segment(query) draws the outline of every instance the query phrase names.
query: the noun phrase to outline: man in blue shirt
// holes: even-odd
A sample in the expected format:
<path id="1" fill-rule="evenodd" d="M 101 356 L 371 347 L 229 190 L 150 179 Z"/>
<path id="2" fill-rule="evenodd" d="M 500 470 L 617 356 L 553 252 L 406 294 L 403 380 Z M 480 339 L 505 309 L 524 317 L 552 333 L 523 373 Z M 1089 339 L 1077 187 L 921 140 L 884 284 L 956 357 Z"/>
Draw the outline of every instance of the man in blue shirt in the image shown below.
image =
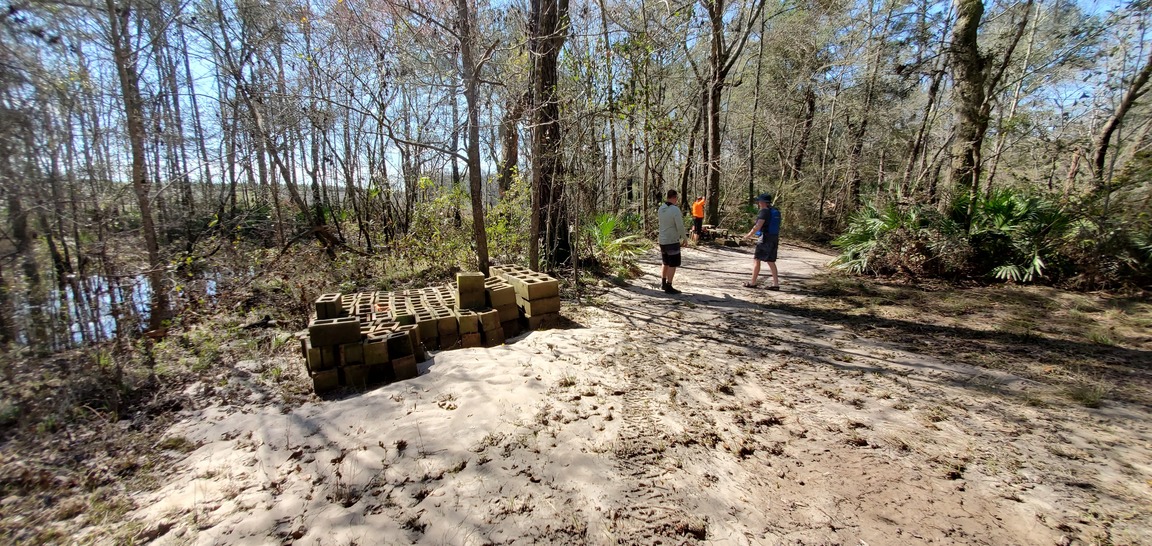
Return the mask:
<path id="1" fill-rule="evenodd" d="M 751 281 L 742 286 L 750 288 L 757 288 L 757 282 L 760 271 L 761 262 L 767 262 L 772 273 L 772 285 L 766 289 L 771 290 L 779 290 L 778 270 L 775 262 L 777 258 L 781 217 L 779 210 L 772 206 L 773 196 L 768 193 L 764 193 L 756 198 L 759 209 L 756 223 L 744 238 L 757 238 L 754 256 L 754 263 Z"/>

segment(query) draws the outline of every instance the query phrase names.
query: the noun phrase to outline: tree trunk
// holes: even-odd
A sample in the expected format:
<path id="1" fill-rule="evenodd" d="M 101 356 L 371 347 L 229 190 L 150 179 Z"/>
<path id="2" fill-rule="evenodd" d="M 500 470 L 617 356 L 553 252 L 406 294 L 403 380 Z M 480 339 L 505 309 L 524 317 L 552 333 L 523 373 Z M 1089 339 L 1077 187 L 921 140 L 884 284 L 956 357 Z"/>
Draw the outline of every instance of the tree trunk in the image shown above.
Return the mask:
<path id="1" fill-rule="evenodd" d="M 473 57 L 474 38 L 473 34 L 474 16 L 469 8 L 467 0 L 457 0 L 458 30 L 460 34 L 460 51 L 468 119 L 467 128 L 467 165 L 471 196 L 473 227 L 476 248 L 478 269 L 486 275 L 489 271 L 489 257 L 485 223 L 480 151 L 479 126 L 479 107 L 477 66 Z"/>
<path id="2" fill-rule="evenodd" d="M 687 199 L 689 195 L 689 182 L 693 168 L 693 156 L 695 148 L 695 141 L 700 131 L 702 124 L 702 111 L 698 109 L 695 117 L 695 121 L 690 136 L 686 150 L 686 154 L 685 161 L 681 175 L 680 185 L 681 189 L 681 199 Z"/>
<path id="3" fill-rule="evenodd" d="M 557 91 L 558 83 L 558 57 L 567 34 L 568 0 L 531 0 L 530 45 L 533 61 L 532 73 L 534 114 L 533 131 L 534 167 L 533 171 L 532 218 L 530 233 L 529 259 L 532 270 L 540 270 L 541 266 L 555 266 L 567 262 L 570 255 L 570 246 L 562 176 L 561 132 Z"/>
<path id="4" fill-rule="evenodd" d="M 720 148 L 723 129 L 721 123 L 721 104 L 722 92 L 727 76 L 745 46 L 754 22 L 760 17 L 765 4 L 765 0 L 754 0 L 751 12 L 732 18 L 726 11 L 724 0 L 699 0 L 708 17 L 710 26 L 709 74 L 704 85 L 707 99 L 707 135 L 704 141 L 709 149 L 703 164 L 707 167 L 707 189 L 706 224 L 719 225 L 719 202 L 721 198 L 720 177 Z M 734 21 L 737 25 L 735 41 L 725 44 L 725 28 Z"/>
<path id="5" fill-rule="evenodd" d="M 527 94 L 509 100 L 499 128 L 499 137 L 502 143 L 502 151 L 503 157 L 499 165 L 497 176 L 497 187 L 501 195 L 510 190 L 513 176 L 516 171 L 519 158 L 519 122 L 524 113 L 526 102 L 532 99 Z"/>
<path id="6" fill-rule="evenodd" d="M 608 186 L 612 192 L 611 203 L 614 213 L 618 214 L 620 209 L 621 194 L 618 184 L 618 161 L 619 157 L 615 124 L 616 108 L 612 67 L 613 60 L 609 38 L 606 11 L 606 5 L 601 1 L 600 6 L 601 29 L 605 54 L 606 82 L 608 109 L 607 117 L 609 130 L 610 146 L 610 157 Z"/>
<path id="7" fill-rule="evenodd" d="M 1152 74 L 1152 52 L 1143 67 L 1130 84 L 1117 108 L 1104 125 L 1094 141 L 1093 174 L 1097 191 L 1106 189 L 1110 178 L 1106 173 L 1106 159 L 1112 137 L 1129 111 L 1140 97 L 1146 92 L 1144 88 Z"/>
<path id="8" fill-rule="evenodd" d="M 766 26 L 766 19 L 761 17 L 755 75 L 754 80 L 752 116 L 747 146 L 748 152 L 747 182 L 748 188 L 747 198 L 749 202 L 755 198 L 756 150 L 756 131 L 759 114 L 764 44 L 764 34 Z"/>
<path id="9" fill-rule="evenodd" d="M 950 51 L 953 72 L 954 88 L 955 139 L 952 148 L 951 177 L 957 189 L 967 191 L 974 201 L 978 187 L 981 162 L 981 150 L 989 119 L 983 113 L 986 91 L 986 59 L 981 55 L 978 45 L 978 29 L 984 10 L 983 0 L 955 0 L 956 19 Z M 968 225 L 972 211 L 971 204 L 963 224 Z"/>
<path id="10" fill-rule="evenodd" d="M 793 180 L 797 179 L 801 173 L 815 118 L 816 108 L 816 94 L 814 88 L 816 83 L 810 82 L 805 89 L 804 97 L 805 107 L 803 125 L 795 153 L 793 157 L 788 179 Z"/>
<path id="11" fill-rule="evenodd" d="M 138 68 L 126 27 L 130 18 L 130 8 L 117 8 L 113 0 L 106 0 L 113 57 L 118 75 L 127 124 L 132 163 L 131 168 L 133 188 L 141 216 L 141 229 L 149 262 L 149 275 L 152 297 L 149 325 L 151 329 L 159 329 L 170 316 L 167 288 L 164 276 L 164 264 L 160 257 L 156 232 L 152 217 L 150 184 L 147 170 L 145 152 L 145 128 L 139 84 Z"/>

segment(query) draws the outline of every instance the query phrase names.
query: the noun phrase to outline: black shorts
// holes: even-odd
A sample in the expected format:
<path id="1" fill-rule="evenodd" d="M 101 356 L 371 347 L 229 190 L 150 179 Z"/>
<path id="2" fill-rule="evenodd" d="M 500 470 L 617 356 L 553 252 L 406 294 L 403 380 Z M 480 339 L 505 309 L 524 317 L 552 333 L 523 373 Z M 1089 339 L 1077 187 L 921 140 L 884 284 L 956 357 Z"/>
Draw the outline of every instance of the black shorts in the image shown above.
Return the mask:
<path id="1" fill-rule="evenodd" d="M 703 218 L 697 218 L 693 217 L 693 223 L 694 229 L 697 234 L 701 234 L 703 225 Z"/>
<path id="2" fill-rule="evenodd" d="M 664 244 L 660 245 L 661 255 L 663 265 L 671 267 L 680 267 L 681 263 L 681 248 L 679 243 L 675 243 L 671 244 Z"/>
<path id="3" fill-rule="evenodd" d="M 779 239 L 779 235 L 764 235 L 764 240 L 756 245 L 754 256 L 755 260 L 766 262 L 775 262 L 777 258 Z"/>

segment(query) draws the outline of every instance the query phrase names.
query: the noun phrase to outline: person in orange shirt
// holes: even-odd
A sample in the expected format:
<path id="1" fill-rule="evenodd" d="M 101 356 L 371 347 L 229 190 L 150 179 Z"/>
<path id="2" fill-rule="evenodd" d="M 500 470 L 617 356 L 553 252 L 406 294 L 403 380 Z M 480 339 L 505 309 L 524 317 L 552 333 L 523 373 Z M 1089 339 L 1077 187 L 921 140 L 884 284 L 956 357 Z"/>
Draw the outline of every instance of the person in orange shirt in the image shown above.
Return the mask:
<path id="1" fill-rule="evenodd" d="M 702 234 L 705 200 L 704 196 L 699 196 L 692 206 L 693 226 L 693 237 L 694 241 L 699 242 L 700 235 Z"/>

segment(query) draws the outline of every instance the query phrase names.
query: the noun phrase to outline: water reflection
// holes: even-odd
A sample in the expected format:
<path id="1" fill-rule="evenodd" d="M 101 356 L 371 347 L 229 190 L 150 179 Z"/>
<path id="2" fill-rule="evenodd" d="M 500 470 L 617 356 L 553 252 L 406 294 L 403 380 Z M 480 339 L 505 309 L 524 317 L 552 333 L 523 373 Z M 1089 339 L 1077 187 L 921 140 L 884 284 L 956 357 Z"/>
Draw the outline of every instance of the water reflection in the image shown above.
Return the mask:
<path id="1" fill-rule="evenodd" d="M 16 327 L 16 342 L 23 345 L 39 345 L 54 351 L 109 340 L 116 336 L 143 332 L 151 315 L 152 286 L 148 275 L 110 276 L 93 275 L 81 278 L 72 276 L 66 279 L 63 288 L 54 286 L 38 296 L 35 290 L 14 290 L 11 295 L 15 311 L 13 317 Z M 174 309 L 178 310 L 188 305 L 210 305 L 216 303 L 221 285 L 236 276 L 234 272 L 217 269 L 188 276 L 169 277 L 170 299 Z"/>

